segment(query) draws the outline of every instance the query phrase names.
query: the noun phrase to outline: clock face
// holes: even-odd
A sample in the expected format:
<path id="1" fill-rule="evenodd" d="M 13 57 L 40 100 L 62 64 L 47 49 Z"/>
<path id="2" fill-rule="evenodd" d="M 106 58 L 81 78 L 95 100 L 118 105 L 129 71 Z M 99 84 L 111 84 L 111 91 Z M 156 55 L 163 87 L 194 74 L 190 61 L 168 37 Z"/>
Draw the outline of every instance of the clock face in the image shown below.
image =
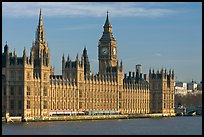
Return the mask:
<path id="1" fill-rule="evenodd" d="M 113 55 L 116 55 L 116 48 L 113 48 Z"/>
<path id="2" fill-rule="evenodd" d="M 102 48 L 101 53 L 102 51 L 102 55 L 107 55 L 108 51 L 107 48 Z"/>

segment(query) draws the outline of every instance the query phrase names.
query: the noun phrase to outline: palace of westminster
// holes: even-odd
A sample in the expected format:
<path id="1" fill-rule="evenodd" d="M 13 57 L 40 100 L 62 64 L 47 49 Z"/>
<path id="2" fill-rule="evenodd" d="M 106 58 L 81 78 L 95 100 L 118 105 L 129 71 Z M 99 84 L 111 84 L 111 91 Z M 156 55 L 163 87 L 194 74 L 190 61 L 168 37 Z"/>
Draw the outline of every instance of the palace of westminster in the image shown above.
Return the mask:
<path id="1" fill-rule="evenodd" d="M 55 75 L 53 69 L 50 64 L 50 52 L 45 37 L 44 25 L 43 24 L 41 11 L 40 9 L 39 22 L 36 32 L 35 39 L 31 48 L 30 55 L 26 55 L 26 49 L 24 48 L 22 57 L 17 57 L 14 49 L 13 53 L 9 51 L 8 44 L 4 45 L 4 50 L 2 54 L 2 116 L 21 116 L 26 119 L 30 118 L 35 119 L 45 117 L 49 117 L 53 115 L 77 115 L 82 114 L 87 115 L 132 114 L 147 114 L 160 113 L 165 116 L 169 116 L 174 115 L 174 71 L 163 69 L 155 71 L 150 69 L 149 72 L 148 79 L 146 74 L 142 74 L 140 64 L 136 65 L 136 72 L 129 72 L 129 75 L 123 74 L 123 64 L 117 60 L 117 44 L 112 32 L 112 26 L 109 21 L 108 12 L 103 29 L 103 33 L 98 44 L 98 50 L 99 72 L 94 75 L 90 73 L 90 64 L 86 48 L 84 48 L 81 58 L 77 55 L 75 60 L 70 60 L 69 56 L 66 58 L 62 55 L 62 75 Z"/>

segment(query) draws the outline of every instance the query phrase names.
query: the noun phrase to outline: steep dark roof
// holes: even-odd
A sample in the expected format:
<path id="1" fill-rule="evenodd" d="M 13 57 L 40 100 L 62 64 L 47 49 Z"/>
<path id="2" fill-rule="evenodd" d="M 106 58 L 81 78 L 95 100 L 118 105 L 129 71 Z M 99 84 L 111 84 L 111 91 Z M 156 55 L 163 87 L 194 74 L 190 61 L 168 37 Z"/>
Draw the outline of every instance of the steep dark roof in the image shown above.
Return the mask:
<path id="1" fill-rule="evenodd" d="M 107 14 L 106 20 L 104 26 L 104 27 L 108 27 L 111 26 L 108 15 L 108 11 Z"/>

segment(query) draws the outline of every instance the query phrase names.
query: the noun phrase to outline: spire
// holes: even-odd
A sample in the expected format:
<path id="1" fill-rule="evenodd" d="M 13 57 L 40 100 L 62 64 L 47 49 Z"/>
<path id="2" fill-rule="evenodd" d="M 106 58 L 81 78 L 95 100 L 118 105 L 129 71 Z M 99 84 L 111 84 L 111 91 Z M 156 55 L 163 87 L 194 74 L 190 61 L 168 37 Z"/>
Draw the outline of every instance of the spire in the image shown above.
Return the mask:
<path id="1" fill-rule="evenodd" d="M 45 43 L 45 33 L 42 19 L 42 13 L 40 8 L 39 20 L 38 29 L 37 27 L 36 36 L 36 41 L 42 43 L 40 42 Z"/>
<path id="2" fill-rule="evenodd" d="M 40 7 L 40 11 L 39 20 L 39 26 L 42 26 L 43 25 L 42 18 L 41 8 Z"/>
<path id="3" fill-rule="evenodd" d="M 81 58 L 81 62 L 83 66 L 84 64 L 84 56 L 82 54 Z"/>
<path id="4" fill-rule="evenodd" d="M 62 57 L 62 69 L 65 68 L 65 58 L 64 58 L 64 52 Z M 62 70 L 62 71 L 64 71 Z"/>
<path id="5" fill-rule="evenodd" d="M 87 53 L 86 46 L 84 46 L 83 54 L 86 54 Z"/>
<path id="6" fill-rule="evenodd" d="M 16 52 L 14 47 L 13 55 L 16 56 Z"/>
<path id="7" fill-rule="evenodd" d="M 86 46 L 85 48 L 84 46 L 83 55 L 84 57 L 88 57 L 87 52 Z"/>
<path id="8" fill-rule="evenodd" d="M 68 53 L 67 61 L 70 61 L 70 58 Z"/>
<path id="9" fill-rule="evenodd" d="M 64 54 L 63 52 L 62 61 L 64 61 Z"/>
<path id="10" fill-rule="evenodd" d="M 172 70 L 170 68 L 169 72 L 170 76 L 172 74 Z"/>
<path id="11" fill-rule="evenodd" d="M 26 48 L 24 46 L 23 55 L 24 61 L 26 58 Z"/>
<path id="12" fill-rule="evenodd" d="M 122 59 L 121 58 L 120 67 L 123 67 Z"/>
<path id="13" fill-rule="evenodd" d="M 79 61 L 78 53 L 77 52 L 76 61 Z"/>
<path id="14" fill-rule="evenodd" d="M 107 27 L 111 26 L 108 15 L 109 12 L 107 10 L 107 15 L 106 20 L 104 26 L 105 27 Z"/>

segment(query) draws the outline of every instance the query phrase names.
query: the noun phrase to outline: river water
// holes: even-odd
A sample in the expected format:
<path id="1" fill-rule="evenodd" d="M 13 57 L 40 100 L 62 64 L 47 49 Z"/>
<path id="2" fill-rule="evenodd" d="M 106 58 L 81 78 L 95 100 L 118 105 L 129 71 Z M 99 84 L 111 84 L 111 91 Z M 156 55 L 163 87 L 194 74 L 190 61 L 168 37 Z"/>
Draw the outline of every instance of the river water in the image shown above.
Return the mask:
<path id="1" fill-rule="evenodd" d="M 2 123 L 2 135 L 202 135 L 202 116 L 192 116 L 194 117 L 188 116 L 174 117 L 152 118 L 145 118 L 129 119 L 101 120 L 79 121 L 63 121 L 41 122 L 7 123 Z"/>

